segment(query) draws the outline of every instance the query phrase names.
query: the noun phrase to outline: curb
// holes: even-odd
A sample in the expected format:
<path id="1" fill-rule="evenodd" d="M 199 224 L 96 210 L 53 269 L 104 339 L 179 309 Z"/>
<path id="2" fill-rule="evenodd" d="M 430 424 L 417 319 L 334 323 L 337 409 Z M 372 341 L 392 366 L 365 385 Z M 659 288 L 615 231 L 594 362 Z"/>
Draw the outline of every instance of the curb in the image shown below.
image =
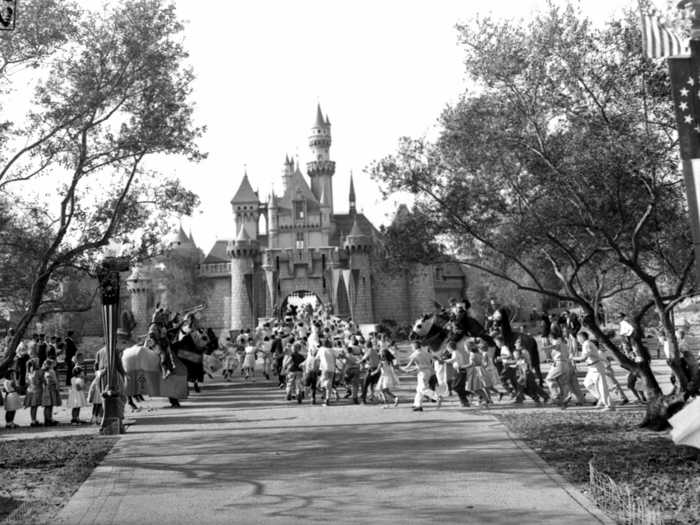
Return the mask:
<path id="1" fill-rule="evenodd" d="M 578 489 L 575 487 L 554 469 L 520 438 L 510 431 L 508 427 L 494 416 L 499 425 L 503 427 L 509 439 L 545 474 L 554 482 L 562 488 L 567 494 L 573 500 L 599 523 L 605 525 L 615 525 L 616 522 L 609 517 Z"/>

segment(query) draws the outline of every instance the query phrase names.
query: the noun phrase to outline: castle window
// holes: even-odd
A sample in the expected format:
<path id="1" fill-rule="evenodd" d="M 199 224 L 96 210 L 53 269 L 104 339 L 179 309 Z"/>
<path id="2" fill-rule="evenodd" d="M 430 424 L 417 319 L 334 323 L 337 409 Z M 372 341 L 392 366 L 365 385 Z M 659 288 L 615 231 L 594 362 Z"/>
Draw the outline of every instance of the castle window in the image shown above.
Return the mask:
<path id="1" fill-rule="evenodd" d="M 304 218 L 304 202 L 302 201 L 294 201 L 293 206 L 294 204 L 294 215 L 296 220 L 303 220 Z"/>
<path id="2" fill-rule="evenodd" d="M 303 249 L 304 247 L 304 236 L 303 232 L 297 232 L 296 237 L 296 248 L 299 249 Z"/>

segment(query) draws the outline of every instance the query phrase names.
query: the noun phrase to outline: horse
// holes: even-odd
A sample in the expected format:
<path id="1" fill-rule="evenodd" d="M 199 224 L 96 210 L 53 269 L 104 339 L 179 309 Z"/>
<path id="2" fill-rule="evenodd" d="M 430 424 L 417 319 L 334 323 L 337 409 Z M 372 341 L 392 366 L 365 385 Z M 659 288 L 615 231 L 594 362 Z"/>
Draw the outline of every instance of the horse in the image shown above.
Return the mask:
<path id="1" fill-rule="evenodd" d="M 160 361 L 160 353 L 156 350 L 151 349 L 144 345 L 136 344 L 123 350 L 121 357 L 122 363 L 125 370 L 127 379 L 126 386 L 126 396 L 131 397 L 147 394 L 154 397 L 168 397 L 172 406 L 179 407 L 179 400 L 188 398 L 188 390 L 186 369 L 182 362 L 177 357 L 173 355 L 174 367 L 174 372 L 163 380 Z"/>
<path id="2" fill-rule="evenodd" d="M 194 391 L 199 392 L 199 382 L 204 382 L 204 373 L 203 354 L 210 355 L 215 350 L 219 348 L 218 339 L 212 329 L 192 328 L 188 331 L 184 331 L 181 327 L 179 339 L 171 343 L 172 352 L 182 361 L 186 369 L 187 381 L 193 383 Z"/>
<path id="3" fill-rule="evenodd" d="M 541 386 L 543 386 L 543 379 L 540 367 L 540 361 L 538 347 L 536 340 L 528 334 L 522 332 L 514 331 L 511 326 L 508 311 L 504 308 L 497 308 L 492 317 L 494 328 L 497 334 L 501 336 L 505 344 L 511 351 L 515 350 L 516 341 L 519 341 L 521 346 L 527 351 L 530 358 L 530 363 L 536 375 Z"/>
<path id="4" fill-rule="evenodd" d="M 440 349 L 447 338 L 458 344 L 465 337 L 481 338 L 489 347 L 496 347 L 495 342 L 480 323 L 464 311 L 459 312 L 452 323 L 448 322 L 449 318 L 447 313 L 443 309 L 440 313 L 426 314 L 417 320 L 414 324 L 409 338 L 415 338 L 422 339 L 424 345 L 429 346 L 431 350 L 436 351 Z"/>

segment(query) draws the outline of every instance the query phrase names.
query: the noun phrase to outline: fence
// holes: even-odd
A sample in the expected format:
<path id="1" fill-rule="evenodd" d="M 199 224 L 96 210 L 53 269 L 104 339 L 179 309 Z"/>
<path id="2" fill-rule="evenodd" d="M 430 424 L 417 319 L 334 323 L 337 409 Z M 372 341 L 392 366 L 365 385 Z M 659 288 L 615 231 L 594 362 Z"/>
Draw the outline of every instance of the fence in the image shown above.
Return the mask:
<path id="1" fill-rule="evenodd" d="M 619 485 L 607 475 L 597 470 L 591 460 L 589 464 L 589 487 L 592 498 L 599 507 L 619 525 L 664 525 L 664 520 L 661 511 L 650 507 L 641 499 L 633 496 L 628 486 Z"/>

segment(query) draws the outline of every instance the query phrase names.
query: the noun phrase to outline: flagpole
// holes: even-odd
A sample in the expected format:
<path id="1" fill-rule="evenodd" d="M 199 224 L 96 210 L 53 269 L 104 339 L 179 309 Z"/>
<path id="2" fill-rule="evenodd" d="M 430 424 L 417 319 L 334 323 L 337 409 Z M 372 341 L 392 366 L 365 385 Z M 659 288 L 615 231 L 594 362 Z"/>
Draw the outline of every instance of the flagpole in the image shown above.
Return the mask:
<path id="1" fill-rule="evenodd" d="M 688 205 L 688 210 L 692 235 L 695 260 L 695 277 L 696 289 L 700 290 L 700 215 L 698 207 L 700 186 L 700 181 L 697 182 L 692 160 L 699 157 L 697 143 L 698 127 L 694 130 L 684 130 L 680 115 L 677 109 L 676 113 L 682 162 L 682 167 Z M 682 0 L 676 5 L 680 9 L 690 8 L 692 24 L 690 35 L 690 77 L 689 81 L 700 82 L 700 21 L 700 0 Z M 690 106 L 692 110 L 694 123 L 700 126 L 700 101 L 695 101 L 691 95 Z M 668 61 L 670 74 L 673 78 L 675 64 L 680 64 L 680 59 L 671 57 Z M 674 98 L 678 97 L 673 86 Z M 697 94 L 700 96 L 700 89 Z"/>

